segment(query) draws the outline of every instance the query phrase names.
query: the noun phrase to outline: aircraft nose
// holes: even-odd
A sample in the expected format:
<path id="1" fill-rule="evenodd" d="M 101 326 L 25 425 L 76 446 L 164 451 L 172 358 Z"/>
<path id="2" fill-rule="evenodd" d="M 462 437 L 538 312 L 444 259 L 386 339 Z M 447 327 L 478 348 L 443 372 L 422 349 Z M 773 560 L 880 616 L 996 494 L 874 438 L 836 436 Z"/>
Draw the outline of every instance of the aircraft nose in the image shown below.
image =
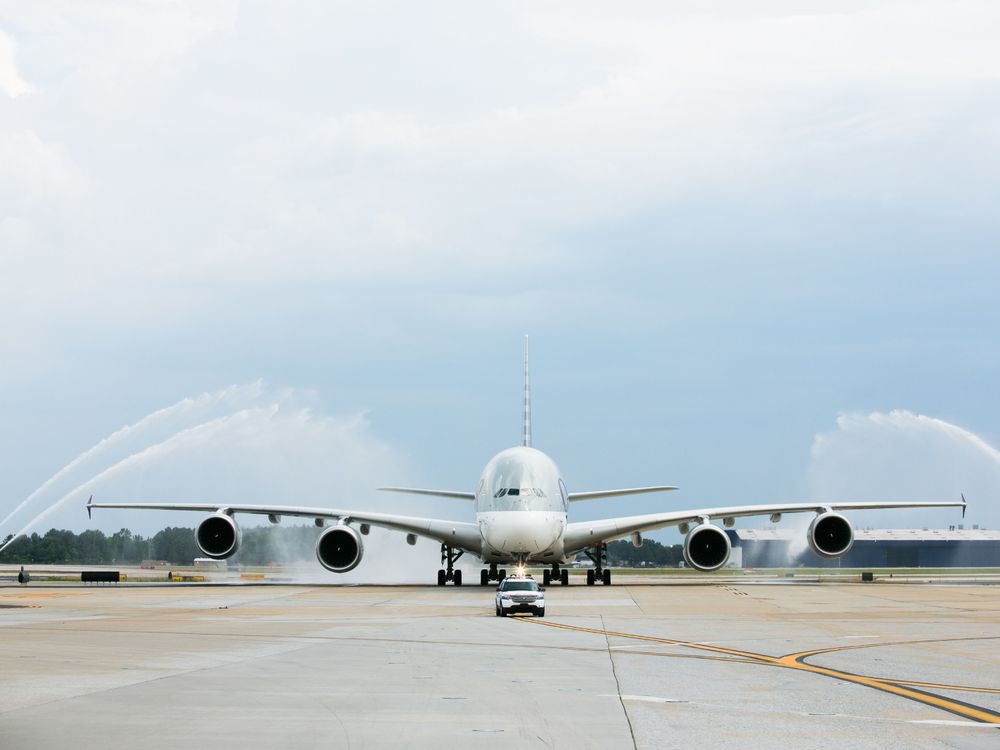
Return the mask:
<path id="1" fill-rule="evenodd" d="M 558 524 L 551 519 L 534 514 L 506 513 L 504 517 L 496 519 L 490 534 L 492 544 L 502 552 L 516 554 L 534 554 L 549 548 L 557 539 L 559 531 Z"/>

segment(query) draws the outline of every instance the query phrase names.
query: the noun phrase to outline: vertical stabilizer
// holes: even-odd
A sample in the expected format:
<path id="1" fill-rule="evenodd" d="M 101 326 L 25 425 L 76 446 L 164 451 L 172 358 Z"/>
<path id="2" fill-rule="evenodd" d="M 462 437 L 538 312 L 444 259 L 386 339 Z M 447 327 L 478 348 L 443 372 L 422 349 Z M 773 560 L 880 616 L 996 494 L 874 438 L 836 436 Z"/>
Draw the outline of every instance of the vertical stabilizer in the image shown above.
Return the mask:
<path id="1" fill-rule="evenodd" d="M 528 357 L 528 335 L 524 336 L 524 381 L 523 398 L 522 421 L 522 436 L 521 445 L 527 447 L 531 447 L 531 421 L 530 398 L 530 387 Z"/>

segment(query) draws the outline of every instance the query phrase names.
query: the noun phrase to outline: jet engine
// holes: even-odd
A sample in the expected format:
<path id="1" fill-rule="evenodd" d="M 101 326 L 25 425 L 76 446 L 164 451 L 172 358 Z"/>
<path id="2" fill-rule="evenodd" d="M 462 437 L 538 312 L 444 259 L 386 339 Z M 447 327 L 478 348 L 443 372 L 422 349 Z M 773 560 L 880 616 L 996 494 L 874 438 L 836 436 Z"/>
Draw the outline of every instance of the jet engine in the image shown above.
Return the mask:
<path id="1" fill-rule="evenodd" d="M 690 567 L 703 571 L 712 571 L 721 567 L 728 561 L 731 550 L 731 544 L 728 536 L 720 527 L 707 523 L 702 523 L 692 529 L 685 538 L 683 549 L 683 555 L 686 562 Z"/>
<path id="2" fill-rule="evenodd" d="M 818 555 L 825 558 L 837 558 L 843 556 L 852 548 L 854 540 L 854 533 L 852 525 L 848 519 L 841 515 L 831 512 L 825 512 L 816 516 L 808 528 L 807 537 L 810 548 Z"/>
<path id="3" fill-rule="evenodd" d="M 196 541 L 198 546 L 205 555 L 214 559 L 225 559 L 236 553 L 240 545 L 241 539 L 241 532 L 233 518 L 224 513 L 218 513 L 207 518 L 198 525 L 196 532 Z"/>
<path id="4" fill-rule="evenodd" d="M 354 528 L 346 525 L 338 525 L 330 528 L 321 535 L 317 541 L 316 548 L 316 556 L 321 565 L 329 571 L 337 573 L 345 573 L 354 569 L 362 559 L 363 547 L 361 536 Z"/>

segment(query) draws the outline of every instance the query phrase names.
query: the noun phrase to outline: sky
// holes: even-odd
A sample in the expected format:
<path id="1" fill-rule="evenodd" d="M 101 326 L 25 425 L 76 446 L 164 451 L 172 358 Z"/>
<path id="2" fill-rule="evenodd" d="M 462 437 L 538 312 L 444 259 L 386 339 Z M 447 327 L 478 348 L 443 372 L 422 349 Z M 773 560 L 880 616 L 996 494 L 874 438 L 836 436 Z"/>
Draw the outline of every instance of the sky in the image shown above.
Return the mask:
<path id="1" fill-rule="evenodd" d="M 722 504 L 829 499 L 970 499 L 967 522 L 1000 529 L 1000 416 L 997 280 L 1000 276 L 1000 10 L 994 2 L 808 2 L 508 3 L 168 2 L 0 2 L 0 516 L 2 537 L 45 513 L 36 528 L 133 528 L 145 533 L 198 520 L 178 514 L 82 513 L 86 497 L 307 503 L 467 518 L 467 504 L 381 495 L 372 489 L 387 482 L 471 490 L 489 456 L 519 441 L 521 336 L 531 335 L 534 444 L 557 460 L 572 491 L 667 483 L 679 492 L 580 504 L 576 520 Z M 861 526 L 945 526 L 963 522 L 956 511 L 857 514 Z"/>

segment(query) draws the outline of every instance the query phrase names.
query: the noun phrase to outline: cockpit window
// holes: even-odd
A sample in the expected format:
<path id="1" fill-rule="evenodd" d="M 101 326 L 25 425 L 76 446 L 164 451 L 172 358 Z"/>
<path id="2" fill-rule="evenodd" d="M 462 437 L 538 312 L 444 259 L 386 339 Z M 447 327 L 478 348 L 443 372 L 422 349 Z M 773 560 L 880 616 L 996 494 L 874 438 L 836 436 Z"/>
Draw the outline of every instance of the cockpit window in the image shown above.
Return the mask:
<path id="1" fill-rule="evenodd" d="M 541 488 L 533 487 L 523 487 L 521 488 L 500 488 L 494 493 L 494 497 L 498 498 L 506 496 L 528 496 L 547 497 L 547 495 Z"/>

